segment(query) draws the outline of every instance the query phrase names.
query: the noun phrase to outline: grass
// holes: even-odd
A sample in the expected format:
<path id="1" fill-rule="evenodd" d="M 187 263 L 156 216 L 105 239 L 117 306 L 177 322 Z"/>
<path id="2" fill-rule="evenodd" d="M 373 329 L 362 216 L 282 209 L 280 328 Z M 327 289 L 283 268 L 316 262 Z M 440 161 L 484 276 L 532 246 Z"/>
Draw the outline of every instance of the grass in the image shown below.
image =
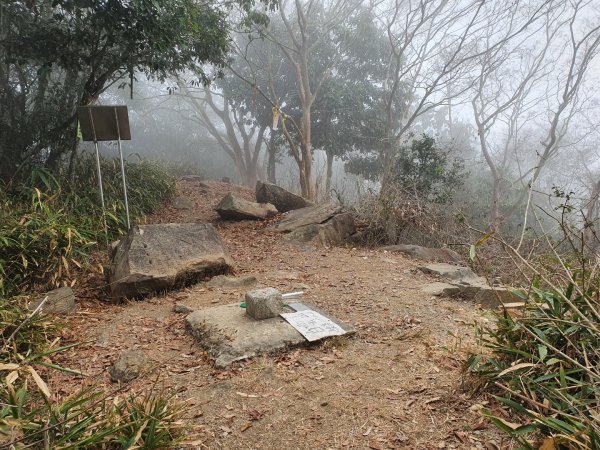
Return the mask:
<path id="1" fill-rule="evenodd" d="M 469 371 L 486 380 L 499 390 L 496 398 L 521 418 L 521 423 L 516 426 L 488 413 L 489 418 L 499 427 L 511 435 L 525 448 L 570 449 L 600 449 L 600 277 L 593 278 L 585 271 L 574 271 L 569 274 L 572 281 L 564 289 L 552 288 L 541 289 L 538 282 L 534 283 L 529 292 L 520 294 L 527 304 L 519 316 L 504 313 L 497 316 L 496 326 L 481 330 L 480 340 L 488 352 L 472 355 L 469 362 Z"/>
<path id="2" fill-rule="evenodd" d="M 49 370 L 58 370 L 81 377 L 82 373 L 54 364 L 53 356 L 78 344 L 58 346 L 61 321 L 39 313 L 34 314 L 24 307 L 30 298 L 22 293 L 75 283 L 89 254 L 127 231 L 125 217 L 119 166 L 114 161 L 102 160 L 102 167 L 106 205 L 106 210 L 102 211 L 96 180 L 95 160 L 86 155 L 79 162 L 73 179 L 43 170 L 34 171 L 29 186 L 0 187 L 0 361 L 0 447 L 58 449 L 155 449 L 172 448 L 183 434 L 180 418 L 183 407 L 170 392 L 151 389 L 125 399 L 92 386 L 62 400 L 53 395 L 43 376 Z M 142 161 L 126 165 L 131 221 L 137 223 L 175 193 L 175 180 L 158 164 Z M 103 211 L 107 219 L 108 240 L 105 234 Z"/>
<path id="3" fill-rule="evenodd" d="M 34 171 L 30 186 L 13 187 L 10 191 L 0 186 L 0 297 L 9 297 L 22 292 L 74 283 L 77 272 L 90 252 L 104 246 L 107 240 L 114 240 L 127 231 L 119 166 L 115 161 L 102 160 L 102 167 L 106 206 L 105 212 L 108 228 L 108 237 L 105 236 L 102 210 L 96 180 L 95 161 L 90 157 L 83 157 L 76 169 L 77 176 L 71 180 L 60 174 L 56 175 L 43 170 Z M 175 180 L 157 163 L 141 161 L 137 163 L 127 163 L 126 168 L 131 217 L 132 223 L 137 223 L 175 194 Z"/>

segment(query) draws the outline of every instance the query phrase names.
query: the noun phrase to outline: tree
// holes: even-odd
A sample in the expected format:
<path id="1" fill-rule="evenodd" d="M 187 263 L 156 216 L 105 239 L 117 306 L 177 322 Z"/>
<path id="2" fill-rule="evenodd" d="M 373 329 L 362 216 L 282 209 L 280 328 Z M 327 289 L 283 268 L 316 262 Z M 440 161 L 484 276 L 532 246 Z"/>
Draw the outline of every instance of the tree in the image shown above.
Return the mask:
<path id="1" fill-rule="evenodd" d="M 208 80 L 207 72 L 202 71 L 205 63 L 221 68 L 227 63 L 228 35 L 225 11 L 213 3 L 190 0 L 113 0 L 108 2 L 100 0 L 43 0 L 32 2 L 18 0 L 1 3 L 0 52 L 0 102 L 3 106 L 0 113 L 0 179 L 6 181 L 18 175 L 25 175 L 28 167 L 38 164 L 55 167 L 63 155 L 76 148 L 76 106 L 91 103 L 109 86 L 126 78 L 132 83 L 135 72 L 142 72 L 151 78 L 161 79 L 184 70 L 194 70 L 203 82 Z M 245 1 L 244 6 L 249 12 L 251 3 Z"/>
<path id="2" fill-rule="evenodd" d="M 535 27 L 498 44 L 489 45 L 490 39 L 483 40 L 485 50 L 478 58 L 478 66 L 471 100 L 481 151 L 491 171 L 493 188 L 490 222 L 491 230 L 497 230 L 503 221 L 525 205 L 525 226 L 527 221 L 527 212 L 534 188 L 549 160 L 557 155 L 571 122 L 581 107 L 584 99 L 581 90 L 590 63 L 598 54 L 600 47 L 600 25 L 583 25 L 582 15 L 589 11 L 583 1 L 572 3 L 548 4 Z M 518 175 L 511 180 L 505 180 L 510 175 L 508 161 L 518 162 L 523 158 L 523 150 L 518 148 L 518 140 L 522 135 L 523 123 L 533 123 L 537 120 L 542 132 L 540 145 L 529 159 L 528 166 L 518 165 Z M 508 188 L 515 186 L 518 193 L 514 202 L 502 208 L 503 198 L 507 197 L 502 181 L 508 181 Z M 491 141 L 497 141 L 498 133 L 505 133 L 504 143 L 495 149 Z M 547 124 L 541 118 L 547 118 Z"/>
<path id="3" fill-rule="evenodd" d="M 291 152 L 298 166 L 300 183 L 302 195 L 313 200 L 316 194 L 312 180 L 313 145 L 312 141 L 313 125 L 312 111 L 316 100 L 325 82 L 329 77 L 341 56 L 345 37 L 342 25 L 352 21 L 357 10 L 358 2 L 351 0 L 295 0 L 291 1 L 279 0 L 279 14 L 281 27 L 276 28 L 271 26 L 265 30 L 266 37 L 277 45 L 292 67 L 297 98 L 300 111 L 298 125 L 294 128 L 300 143 L 298 147 L 283 123 L 282 128 L 290 146 Z M 327 64 L 323 67 L 317 68 L 312 62 L 315 57 L 317 48 L 324 49 L 323 42 L 330 42 Z M 285 104 L 275 102 L 275 107 L 281 109 Z"/>

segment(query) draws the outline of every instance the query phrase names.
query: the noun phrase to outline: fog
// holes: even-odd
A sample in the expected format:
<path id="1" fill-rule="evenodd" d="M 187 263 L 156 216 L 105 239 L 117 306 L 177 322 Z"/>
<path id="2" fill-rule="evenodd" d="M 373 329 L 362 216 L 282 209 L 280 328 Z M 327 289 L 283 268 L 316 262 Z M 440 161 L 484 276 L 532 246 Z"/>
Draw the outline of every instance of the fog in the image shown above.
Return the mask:
<path id="1" fill-rule="evenodd" d="M 438 175 L 448 173 L 453 163 L 461 165 L 461 178 L 444 202 L 447 208 L 464 211 L 479 226 L 526 226 L 525 211 L 537 209 L 550 217 L 567 196 L 576 208 L 595 214 L 600 184 L 599 150 L 600 128 L 599 74 L 600 12 L 596 2 L 472 2 L 364 3 L 346 0 L 335 2 L 305 0 L 298 3 L 281 2 L 279 11 L 265 11 L 270 21 L 264 28 L 232 32 L 229 65 L 219 74 L 209 66 L 205 70 L 213 82 L 204 86 L 195 73 L 189 71 L 160 81 L 137 72 L 134 83 L 115 83 L 99 97 L 98 104 L 127 104 L 133 139 L 122 144 L 126 157 L 168 161 L 177 175 L 192 173 L 215 179 L 225 178 L 252 187 L 258 179 L 268 180 L 319 201 L 337 200 L 356 206 L 366 194 L 379 192 L 388 182 L 414 178 L 397 164 L 410 147 L 426 135 L 434 138 L 436 151 L 444 155 Z M 103 154 L 115 156 L 115 144 L 102 144 Z M 414 192 L 422 201 L 435 201 L 429 192 Z M 427 162 L 415 160 L 411 170 L 419 170 Z M 83 143 L 80 150 L 91 151 L 90 143 Z M 434 182 L 449 182 L 441 175 Z"/>

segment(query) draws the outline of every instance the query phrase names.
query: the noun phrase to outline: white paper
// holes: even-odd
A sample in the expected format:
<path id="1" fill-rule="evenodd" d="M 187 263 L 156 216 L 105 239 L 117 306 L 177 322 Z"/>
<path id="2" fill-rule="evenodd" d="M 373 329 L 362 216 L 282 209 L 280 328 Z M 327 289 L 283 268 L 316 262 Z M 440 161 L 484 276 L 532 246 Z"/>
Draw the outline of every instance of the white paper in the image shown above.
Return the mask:
<path id="1" fill-rule="evenodd" d="M 315 311 L 311 310 L 303 310 L 292 313 L 284 313 L 280 314 L 288 323 L 304 336 L 307 340 L 311 342 L 319 340 L 329 336 L 336 336 L 346 334 L 345 330 L 331 320 Z"/>

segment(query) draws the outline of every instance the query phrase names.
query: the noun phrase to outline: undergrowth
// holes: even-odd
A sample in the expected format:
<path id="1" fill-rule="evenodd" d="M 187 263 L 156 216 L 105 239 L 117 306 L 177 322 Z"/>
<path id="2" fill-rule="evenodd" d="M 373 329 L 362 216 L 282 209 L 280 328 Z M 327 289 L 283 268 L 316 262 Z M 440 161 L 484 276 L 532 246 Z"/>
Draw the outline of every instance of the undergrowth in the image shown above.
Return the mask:
<path id="1" fill-rule="evenodd" d="M 488 417 L 499 427 L 511 435 L 525 448 L 564 449 L 600 449 L 600 325 L 599 276 L 591 277 L 589 272 L 580 270 L 569 273 L 571 281 L 564 290 L 557 287 L 541 288 L 539 282 L 534 282 L 529 291 L 519 294 L 525 302 L 525 308 L 517 314 L 505 312 L 497 316 L 496 326 L 481 330 L 480 341 L 489 352 L 471 356 L 468 370 L 488 381 L 499 390 L 497 399 L 521 417 L 522 424 L 514 424 L 488 413 Z M 542 443 L 531 440 L 536 434 L 542 437 Z"/>
<path id="2" fill-rule="evenodd" d="M 61 327 L 57 320 L 41 314 L 32 315 L 24 308 L 25 298 L 14 298 L 0 302 L 1 347 L 0 352 L 0 447 L 18 449 L 24 448 L 45 449 L 159 449 L 172 448 L 182 436 L 183 429 L 180 419 L 183 407 L 169 392 L 153 389 L 134 395 L 118 396 L 119 389 L 107 393 L 92 386 L 61 400 L 54 396 L 44 380 L 47 370 L 58 370 L 79 377 L 85 376 L 76 371 L 54 364 L 53 356 L 78 344 L 59 346 L 55 337 Z"/>
<path id="3" fill-rule="evenodd" d="M 119 164 L 115 161 L 102 160 L 102 172 L 106 206 L 107 237 L 105 233 L 102 208 L 98 192 L 95 161 L 91 156 L 84 156 L 77 165 L 73 179 L 43 170 L 34 170 L 30 186 L 0 187 L 0 297 L 10 297 L 26 290 L 72 283 L 75 279 L 74 274 L 91 251 L 127 232 Z M 126 163 L 130 215 L 132 223 L 137 223 L 175 193 L 175 181 L 158 163 L 141 161 L 137 163 Z"/>

